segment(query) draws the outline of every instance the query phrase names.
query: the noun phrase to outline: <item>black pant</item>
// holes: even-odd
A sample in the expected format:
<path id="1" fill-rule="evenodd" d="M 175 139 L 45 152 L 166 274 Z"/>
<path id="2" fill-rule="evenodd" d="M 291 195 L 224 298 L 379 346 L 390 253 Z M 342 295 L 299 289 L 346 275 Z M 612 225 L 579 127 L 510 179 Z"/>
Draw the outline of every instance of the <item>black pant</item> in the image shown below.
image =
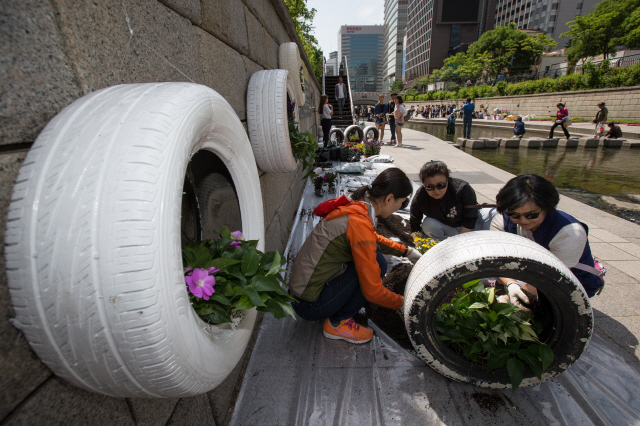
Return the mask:
<path id="1" fill-rule="evenodd" d="M 551 128 L 550 131 L 549 138 L 553 138 L 554 131 L 557 126 L 561 126 L 566 138 L 569 139 L 570 137 L 570 135 L 564 124 L 564 122 L 559 123 L 555 122 Z"/>
<path id="2" fill-rule="evenodd" d="M 395 118 L 389 118 L 388 123 L 390 127 L 391 133 L 391 141 L 395 141 L 396 140 L 395 131 Z"/>
<path id="3" fill-rule="evenodd" d="M 323 140 L 326 148 L 329 142 L 329 134 L 331 129 L 332 123 L 331 119 L 327 119 L 325 118 L 321 120 L 321 125 L 323 133 Z"/>

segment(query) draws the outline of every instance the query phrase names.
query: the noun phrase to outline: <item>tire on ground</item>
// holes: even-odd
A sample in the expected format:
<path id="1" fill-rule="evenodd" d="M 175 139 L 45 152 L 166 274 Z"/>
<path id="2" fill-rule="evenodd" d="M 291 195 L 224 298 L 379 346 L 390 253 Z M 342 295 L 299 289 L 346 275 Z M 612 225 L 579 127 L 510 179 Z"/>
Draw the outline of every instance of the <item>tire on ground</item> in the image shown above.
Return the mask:
<path id="1" fill-rule="evenodd" d="M 287 113 L 287 94 L 291 99 L 295 99 L 295 90 L 288 76 L 288 71 L 279 69 L 258 71 L 251 76 L 247 93 L 247 125 L 253 151 L 258 166 L 265 172 L 280 173 L 295 171 L 297 167 L 297 162 L 293 155 L 290 140 Z"/>
<path id="2" fill-rule="evenodd" d="M 345 137 L 344 133 L 341 129 L 337 128 L 332 128 L 330 131 L 328 140 L 330 145 L 334 145 L 331 141 L 333 136 L 334 138 L 335 136 L 337 144 L 341 144 L 345 142 Z"/>
<path id="3" fill-rule="evenodd" d="M 365 140 L 369 135 L 372 135 L 372 139 L 377 140 L 379 139 L 379 133 L 378 129 L 374 126 L 366 126 L 363 131 Z"/>
<path id="4" fill-rule="evenodd" d="M 355 125 L 348 126 L 345 130 L 344 132 L 345 140 L 349 142 L 349 137 L 354 136 L 352 135 L 357 135 L 361 144 L 364 140 L 364 134 L 365 134 L 362 128 L 358 125 L 353 124 Z"/>
<path id="5" fill-rule="evenodd" d="M 489 388 L 511 388 L 511 383 L 505 366 L 487 373 L 486 366 L 472 363 L 449 348 L 440 340 L 434 324 L 434 316 L 444 297 L 462 284 L 476 279 L 501 276 L 518 279 L 534 285 L 548 300 L 553 316 L 553 331 L 550 327 L 546 341 L 555 354 L 555 360 L 542 376 L 544 381 L 557 376 L 570 367 L 581 355 L 589 343 L 593 328 L 592 310 L 587 295 L 579 282 L 567 267 L 556 257 L 541 246 L 525 238 L 516 235 L 494 231 L 482 231 L 463 234 L 448 239 L 431 248 L 416 264 L 409 277 L 405 291 L 405 324 L 414 347 L 426 363 L 443 375 L 454 380 Z M 526 365 L 521 387 L 539 385 L 540 381 Z"/>
<path id="6" fill-rule="evenodd" d="M 189 159 L 200 150 L 212 151 L 227 167 L 237 191 L 242 217 L 242 230 L 248 239 L 260 239 L 259 248 L 264 247 L 264 227 L 261 189 L 252 149 L 241 122 L 225 99 L 209 87 L 188 83 L 150 83 L 109 87 L 81 98 L 60 112 L 41 132 L 27 156 L 14 188 L 5 242 L 8 282 L 16 316 L 14 323 L 20 328 L 39 357 L 55 374 L 86 390 L 118 397 L 186 397 L 207 392 L 223 381 L 241 358 L 254 328 L 256 309 L 247 310 L 235 330 L 205 325 L 191 308 L 183 274 L 181 255 L 181 198 Z"/>
<path id="7" fill-rule="evenodd" d="M 290 76 L 295 88 L 295 94 L 293 100 L 297 101 L 297 106 L 303 106 L 305 103 L 305 95 L 299 77 L 300 73 L 300 69 L 302 65 L 300 55 L 297 44 L 294 42 L 288 42 L 280 45 L 278 54 L 279 64 L 280 68 L 289 71 Z"/>

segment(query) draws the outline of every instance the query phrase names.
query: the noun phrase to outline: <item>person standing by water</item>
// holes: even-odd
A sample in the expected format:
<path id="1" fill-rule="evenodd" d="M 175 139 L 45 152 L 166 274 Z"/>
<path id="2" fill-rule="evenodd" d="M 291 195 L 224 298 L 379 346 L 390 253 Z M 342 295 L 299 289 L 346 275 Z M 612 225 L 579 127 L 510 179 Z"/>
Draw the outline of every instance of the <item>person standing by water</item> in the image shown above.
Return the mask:
<path id="1" fill-rule="evenodd" d="M 550 135 L 549 133 L 548 140 L 553 138 L 554 131 L 557 126 L 561 126 L 567 140 L 571 137 L 565 125 L 565 121 L 569 114 L 568 110 L 563 103 L 558 103 L 557 106 L 558 110 L 557 114 L 557 118 L 552 126 L 550 130 Z"/>
<path id="2" fill-rule="evenodd" d="M 390 145 L 394 145 L 396 142 L 396 126 L 394 114 L 395 108 L 395 99 L 398 94 L 396 93 L 391 93 L 391 101 L 387 105 L 388 122 L 390 127 L 391 135 Z"/>
<path id="3" fill-rule="evenodd" d="M 337 99 L 338 103 L 339 113 L 339 117 L 342 118 L 342 113 L 345 102 L 346 95 L 347 91 L 346 85 L 343 82 L 343 78 L 339 76 L 339 82 L 335 86 L 335 98 Z"/>
<path id="4" fill-rule="evenodd" d="M 471 102 L 471 98 L 467 98 L 466 102 L 461 108 L 463 112 L 463 138 L 470 138 L 471 129 L 473 116 L 473 112 L 475 108 L 474 104 Z"/>
<path id="5" fill-rule="evenodd" d="M 605 126 L 608 116 L 608 110 L 605 105 L 605 102 L 601 102 L 597 105 L 599 109 L 596 115 L 595 119 L 592 121 L 595 125 L 595 132 L 594 137 L 598 138 L 603 135 L 605 130 Z"/>
<path id="6" fill-rule="evenodd" d="M 382 142 L 383 140 L 386 121 L 387 106 L 384 102 L 384 95 L 379 95 L 379 100 L 375 107 L 375 125 L 379 132 L 379 141 Z"/>
<path id="7" fill-rule="evenodd" d="M 331 129 L 332 123 L 331 117 L 333 113 L 333 107 L 328 102 L 328 95 L 325 94 L 320 96 L 320 104 L 318 108 L 318 113 L 321 114 L 321 124 L 323 135 L 324 146 L 327 147 L 329 143 L 329 134 Z"/>
<path id="8" fill-rule="evenodd" d="M 404 125 L 404 117 L 407 113 L 402 97 L 399 94 L 394 100 L 396 106 L 394 111 L 394 115 L 396 126 L 396 131 L 397 143 L 394 148 L 402 147 L 402 128 Z"/>

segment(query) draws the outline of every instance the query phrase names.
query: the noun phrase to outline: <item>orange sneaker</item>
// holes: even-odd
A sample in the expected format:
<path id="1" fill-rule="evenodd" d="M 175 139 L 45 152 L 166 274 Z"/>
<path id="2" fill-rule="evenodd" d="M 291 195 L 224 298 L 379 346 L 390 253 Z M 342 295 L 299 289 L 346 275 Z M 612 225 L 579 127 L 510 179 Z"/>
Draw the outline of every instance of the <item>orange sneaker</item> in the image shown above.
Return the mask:
<path id="1" fill-rule="evenodd" d="M 344 340 L 350 343 L 357 344 L 365 343 L 371 340 L 374 332 L 370 329 L 359 325 L 351 318 L 341 321 L 337 327 L 333 327 L 329 319 L 326 319 L 323 326 L 323 333 L 326 338 L 337 340 Z"/>

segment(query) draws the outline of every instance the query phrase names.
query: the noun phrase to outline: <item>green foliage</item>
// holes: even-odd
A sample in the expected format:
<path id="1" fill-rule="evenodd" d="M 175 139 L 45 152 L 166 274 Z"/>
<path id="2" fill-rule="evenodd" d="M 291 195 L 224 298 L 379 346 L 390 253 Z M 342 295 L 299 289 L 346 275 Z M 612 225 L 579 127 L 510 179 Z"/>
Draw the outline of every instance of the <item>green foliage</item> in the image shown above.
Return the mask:
<path id="1" fill-rule="evenodd" d="M 289 128 L 290 141 L 294 158 L 301 162 L 304 170 L 306 171 L 303 179 L 305 180 L 310 174 L 317 155 L 316 151 L 318 147 L 315 137 L 309 132 L 302 133 L 299 131 L 298 122 L 291 119 L 288 120 Z"/>
<path id="2" fill-rule="evenodd" d="M 402 91 L 404 87 L 402 80 L 400 80 L 396 79 L 393 83 L 390 88 L 390 90 L 392 93 L 394 92 L 398 93 Z"/>
<path id="3" fill-rule="evenodd" d="M 458 297 L 442 305 L 435 315 L 435 327 L 442 341 L 459 354 L 473 362 L 485 364 L 488 372 L 506 365 L 514 390 L 518 388 L 525 375 L 524 361 L 539 379 L 554 360 L 553 351 L 546 345 L 538 340 L 537 334 L 541 331 L 539 325 L 531 320 L 529 315 L 514 305 L 496 302 L 494 287 L 485 288 L 480 279 L 462 285 L 466 291 L 458 292 Z"/>
<path id="4" fill-rule="evenodd" d="M 214 275 L 215 280 L 214 293 L 206 300 L 189 293 L 191 303 L 195 311 L 202 319 L 211 323 L 225 323 L 231 321 L 230 313 L 244 309 L 249 309 L 256 306 L 258 311 L 269 313 L 276 318 L 284 318 L 287 314 L 295 316 L 289 302 L 295 301 L 284 288 L 287 284 L 281 274 L 287 271 L 281 268 L 287 261 L 276 251 L 264 253 L 256 249 L 258 240 L 242 241 L 236 247 L 228 228 L 224 227 L 219 234 L 220 239 L 189 243 L 182 246 L 183 264 L 187 273 L 194 269 L 208 269 L 214 267 L 219 269 Z"/>
<path id="5" fill-rule="evenodd" d="M 306 4 L 308 0 L 284 0 L 291 16 L 298 35 L 303 45 L 305 51 L 310 62 L 317 80 L 322 84 L 322 61 L 323 53 L 318 44 L 318 41 L 312 33 L 314 29 L 312 25 L 316 12 L 315 7 L 309 10 Z"/>

